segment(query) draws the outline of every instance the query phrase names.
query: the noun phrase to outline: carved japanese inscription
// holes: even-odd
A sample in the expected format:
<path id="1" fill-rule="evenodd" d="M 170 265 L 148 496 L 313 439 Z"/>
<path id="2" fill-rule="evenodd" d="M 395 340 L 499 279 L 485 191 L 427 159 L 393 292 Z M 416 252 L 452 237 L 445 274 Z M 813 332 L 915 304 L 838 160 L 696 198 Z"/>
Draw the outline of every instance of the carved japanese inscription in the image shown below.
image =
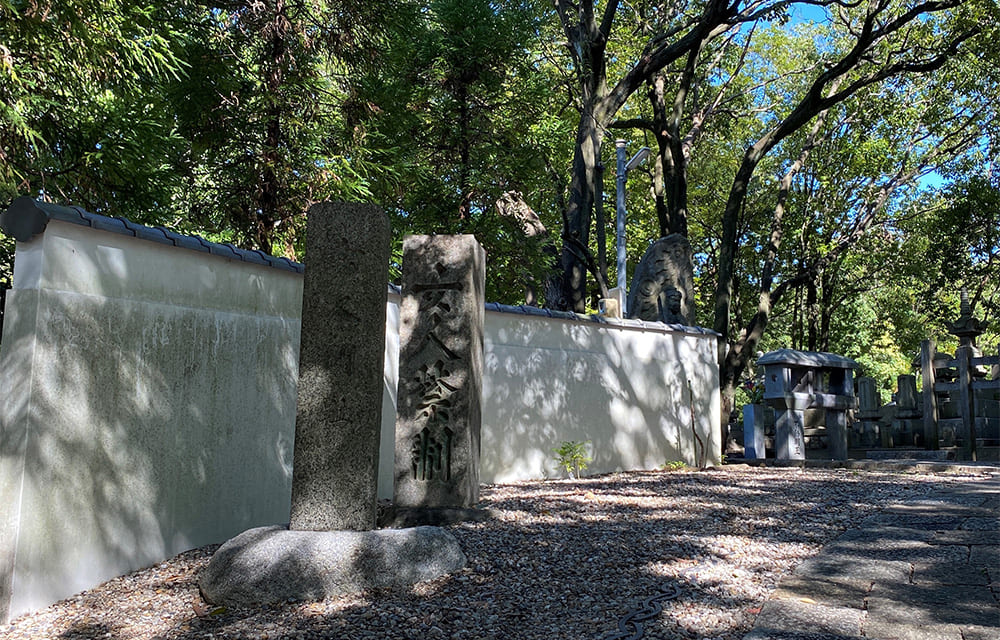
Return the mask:
<path id="1" fill-rule="evenodd" d="M 412 236 L 404 241 L 403 296 L 400 313 L 400 371 L 398 395 L 394 500 L 397 505 L 418 507 L 473 506 L 478 499 L 478 476 L 482 339 L 484 260 L 482 249 L 472 236 Z"/>

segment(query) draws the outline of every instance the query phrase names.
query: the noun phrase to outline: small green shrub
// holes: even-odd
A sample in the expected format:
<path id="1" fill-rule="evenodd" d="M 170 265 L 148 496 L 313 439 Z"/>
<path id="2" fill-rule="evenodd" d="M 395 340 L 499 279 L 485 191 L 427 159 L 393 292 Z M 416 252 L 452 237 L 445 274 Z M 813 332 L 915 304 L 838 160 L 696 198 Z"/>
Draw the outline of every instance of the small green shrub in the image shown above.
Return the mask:
<path id="1" fill-rule="evenodd" d="M 568 473 L 571 478 L 579 478 L 582 470 L 586 469 L 588 463 L 592 461 L 592 457 L 588 454 L 587 447 L 591 441 L 580 442 L 576 441 L 563 441 L 559 447 L 553 450 L 557 463 Z"/>
<path id="2" fill-rule="evenodd" d="M 660 469 L 666 471 L 676 471 L 685 469 L 688 465 L 683 461 L 676 460 L 666 461 L 663 465 L 661 465 Z"/>

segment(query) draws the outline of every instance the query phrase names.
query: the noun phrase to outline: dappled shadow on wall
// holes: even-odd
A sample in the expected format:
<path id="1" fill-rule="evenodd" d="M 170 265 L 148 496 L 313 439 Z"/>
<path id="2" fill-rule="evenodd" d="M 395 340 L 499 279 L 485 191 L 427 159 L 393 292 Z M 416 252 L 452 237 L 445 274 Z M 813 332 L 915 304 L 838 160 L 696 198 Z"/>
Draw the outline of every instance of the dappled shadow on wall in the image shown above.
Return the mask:
<path id="1" fill-rule="evenodd" d="M 281 512 L 287 518 L 287 499 L 272 483 L 290 483 L 292 437 L 280 425 L 293 423 L 296 354 L 288 347 L 273 348 L 266 339 L 267 323 L 284 323 L 270 317 L 250 323 L 234 314 L 213 311 L 213 322 L 204 322 L 205 310 L 44 289 L 25 292 L 37 297 L 37 320 L 6 349 L 34 348 L 29 416 L 27 407 L 13 407 L 12 413 L 27 417 L 17 428 L 23 439 L 13 438 L 7 424 L 0 464 L 17 464 L 19 442 L 26 444 L 20 523 L 22 546 L 19 550 L 15 598 L 56 593 L 67 595 L 125 571 L 157 561 L 194 546 L 215 542 Z M 271 438 L 248 438 L 239 427 L 272 420 Z M 232 474 L 242 474 L 252 486 L 234 487 Z M 249 393 L 257 395 L 254 407 L 240 400 Z"/>
<path id="2" fill-rule="evenodd" d="M 6 296 L 8 289 L 4 287 L 0 286 L 0 349 L 2 349 L 3 335 L 3 328 L 4 314 L 6 303 Z"/>
<path id="3" fill-rule="evenodd" d="M 669 460 L 686 460 L 692 463 L 698 458 L 698 439 L 693 436 L 692 423 L 705 446 L 714 446 L 708 399 L 716 390 L 718 378 L 711 374 L 710 353 L 699 353 L 684 334 L 641 331 L 591 323 L 556 321 L 509 314 L 487 314 L 486 381 L 484 392 L 484 423 L 489 426 L 483 441 L 483 474 L 494 481 L 556 474 L 551 451 L 565 441 L 591 441 L 593 460 L 588 471 L 596 473 L 621 469 L 654 468 Z"/>

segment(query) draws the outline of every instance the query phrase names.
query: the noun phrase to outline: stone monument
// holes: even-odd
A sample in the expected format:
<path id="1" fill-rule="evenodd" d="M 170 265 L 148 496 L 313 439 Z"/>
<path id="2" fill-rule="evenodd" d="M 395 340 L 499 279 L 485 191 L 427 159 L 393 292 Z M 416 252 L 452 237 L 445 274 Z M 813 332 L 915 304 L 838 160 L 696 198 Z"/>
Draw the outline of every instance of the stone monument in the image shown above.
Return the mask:
<path id="1" fill-rule="evenodd" d="M 636 268 L 628 296 L 627 315 L 630 318 L 691 326 L 695 325 L 692 257 L 690 243 L 680 234 L 672 234 L 658 240 L 650 246 Z"/>
<path id="2" fill-rule="evenodd" d="M 395 456 L 394 502 L 396 507 L 470 509 L 478 502 L 483 346 L 485 252 L 472 235 L 452 236 L 411 236 L 404 239 L 402 293 L 400 313 L 400 347 Z"/>
<path id="3" fill-rule="evenodd" d="M 893 446 L 918 446 L 922 444 L 923 436 L 923 424 L 921 412 L 921 405 L 916 386 L 916 376 L 908 374 L 904 374 L 897 377 L 896 411 L 892 424 L 892 434 Z"/>
<path id="4" fill-rule="evenodd" d="M 976 339 L 988 329 L 989 323 L 981 321 L 973 316 L 968 291 L 963 288 L 960 295 L 960 316 L 956 322 L 947 324 L 949 332 L 959 338 L 960 344 L 955 353 L 955 359 L 958 363 L 956 380 L 958 388 L 954 398 L 961 418 L 960 434 L 963 444 L 963 457 L 974 461 L 978 459 L 977 448 L 977 440 L 979 436 L 977 431 L 976 404 L 973 383 L 975 379 L 984 378 L 987 369 L 974 366 L 972 360 L 983 356 L 976 344 Z"/>
<path id="5" fill-rule="evenodd" d="M 853 371 L 858 366 L 854 361 L 836 354 L 779 349 L 763 355 L 756 363 L 765 370 L 765 385 L 764 400 L 774 408 L 776 416 L 775 439 L 776 460 L 805 460 L 805 412 L 809 409 L 825 409 L 825 425 L 830 457 L 835 460 L 846 460 L 848 454 L 847 411 L 855 407 Z"/>
<path id="6" fill-rule="evenodd" d="M 376 526 L 378 457 L 380 431 L 390 234 L 388 218 L 376 206 L 321 203 L 310 208 L 306 244 L 307 265 L 304 276 L 301 337 L 290 528 L 300 530 L 371 530 Z"/>
<path id="7" fill-rule="evenodd" d="M 376 530 L 377 484 L 390 235 L 387 217 L 374 206 L 322 203 L 311 207 L 308 218 L 299 377 L 290 525 L 253 528 L 228 541 L 215 553 L 200 578 L 201 591 L 209 602 L 238 606 L 318 599 L 375 587 L 413 584 L 460 569 L 467 561 L 456 540 L 447 531 L 433 527 Z"/>
<path id="8" fill-rule="evenodd" d="M 880 418 L 881 401 L 875 379 L 870 377 L 860 377 L 857 384 L 858 388 L 859 409 L 856 418 L 854 435 L 855 439 L 854 446 L 874 448 L 879 445 L 879 434 L 883 430 L 879 422 Z"/>

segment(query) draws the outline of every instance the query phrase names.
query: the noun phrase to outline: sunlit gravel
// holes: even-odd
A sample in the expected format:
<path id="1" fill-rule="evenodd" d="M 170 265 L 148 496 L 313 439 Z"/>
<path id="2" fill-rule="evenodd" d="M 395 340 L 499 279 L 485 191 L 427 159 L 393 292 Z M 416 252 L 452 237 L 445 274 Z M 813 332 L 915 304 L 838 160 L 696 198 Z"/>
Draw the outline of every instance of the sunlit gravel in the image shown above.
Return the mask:
<path id="1" fill-rule="evenodd" d="M 781 577 L 864 516 L 896 501 L 923 495 L 944 484 L 964 481 L 956 476 L 840 470 L 753 468 L 735 464 L 722 470 L 620 473 L 577 480 L 550 480 L 483 487 L 482 506 L 498 512 L 492 521 L 450 527 L 470 561 L 462 572 L 409 588 L 376 590 L 315 603 L 293 603 L 262 609 L 217 610 L 200 599 L 196 574 L 207 562 L 214 547 L 193 550 L 161 564 L 122 577 L 0 627 L 0 638 L 117 639 L 369 639 L 599 639 L 613 637 L 619 620 L 651 596 L 680 589 L 677 597 L 660 602 L 663 611 L 645 624 L 642 638 L 739 640 L 751 627 L 755 616 Z"/>

